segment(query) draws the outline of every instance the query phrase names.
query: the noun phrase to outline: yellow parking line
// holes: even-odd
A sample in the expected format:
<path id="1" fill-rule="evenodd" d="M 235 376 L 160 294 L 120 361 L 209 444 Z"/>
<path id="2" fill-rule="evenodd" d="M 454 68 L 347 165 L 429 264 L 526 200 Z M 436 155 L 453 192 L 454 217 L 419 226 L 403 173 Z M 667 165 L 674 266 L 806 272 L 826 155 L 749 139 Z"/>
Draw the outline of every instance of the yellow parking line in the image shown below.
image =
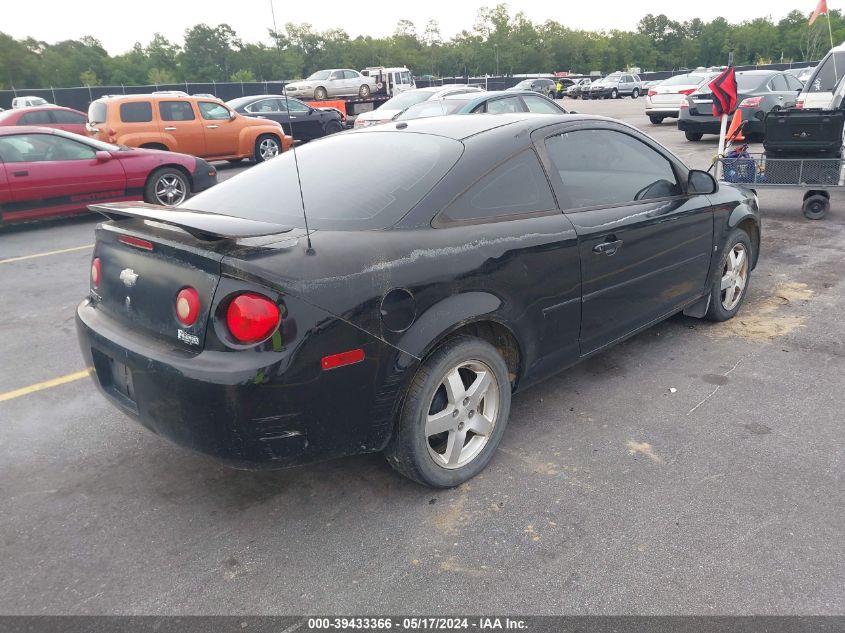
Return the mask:
<path id="1" fill-rule="evenodd" d="M 94 244 L 87 245 L 63 249 L 40 253 L 15 257 L 0 260 L 0 264 L 10 263 L 20 261 L 43 257 L 47 256 L 60 254 L 78 251 L 93 248 Z"/>
<path id="2" fill-rule="evenodd" d="M 87 368 L 85 370 L 48 380 L 15 390 L 0 394 L 0 402 L 2 402 L 13 399 L 39 391 L 69 383 L 78 380 L 86 378 L 94 368 Z"/>

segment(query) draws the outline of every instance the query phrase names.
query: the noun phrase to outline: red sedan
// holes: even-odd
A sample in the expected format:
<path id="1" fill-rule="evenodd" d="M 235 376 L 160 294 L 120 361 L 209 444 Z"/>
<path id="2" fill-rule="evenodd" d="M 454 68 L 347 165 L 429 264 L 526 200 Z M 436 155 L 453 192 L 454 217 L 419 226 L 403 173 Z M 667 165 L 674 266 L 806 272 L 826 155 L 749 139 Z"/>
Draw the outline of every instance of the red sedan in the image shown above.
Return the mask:
<path id="1" fill-rule="evenodd" d="M 9 110 L 0 113 L 0 126 L 38 126 L 59 129 L 85 136 L 86 132 L 85 126 L 87 121 L 87 114 L 74 109 L 53 105 L 42 105 Z"/>
<path id="2" fill-rule="evenodd" d="M 192 156 L 159 150 L 135 149 L 113 145 L 54 129 L 35 127 L 0 128 L 0 224 L 50 216 L 71 214 L 87 211 L 87 205 L 94 202 L 140 200 L 159 205 L 174 206 L 185 200 L 190 194 L 205 190 L 218 182 L 216 169 L 204 160 Z"/>

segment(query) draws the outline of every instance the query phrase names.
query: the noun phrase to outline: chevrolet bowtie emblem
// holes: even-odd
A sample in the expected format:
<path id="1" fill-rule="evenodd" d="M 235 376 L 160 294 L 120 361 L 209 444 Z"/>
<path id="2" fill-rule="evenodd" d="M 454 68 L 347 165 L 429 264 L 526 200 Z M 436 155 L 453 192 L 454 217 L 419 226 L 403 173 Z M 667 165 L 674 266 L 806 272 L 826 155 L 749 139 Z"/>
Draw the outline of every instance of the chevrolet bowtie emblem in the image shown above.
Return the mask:
<path id="1" fill-rule="evenodd" d="M 127 268 L 122 270 L 119 277 L 126 287 L 130 288 L 134 286 L 138 278 L 138 274 L 136 274 L 131 268 Z"/>

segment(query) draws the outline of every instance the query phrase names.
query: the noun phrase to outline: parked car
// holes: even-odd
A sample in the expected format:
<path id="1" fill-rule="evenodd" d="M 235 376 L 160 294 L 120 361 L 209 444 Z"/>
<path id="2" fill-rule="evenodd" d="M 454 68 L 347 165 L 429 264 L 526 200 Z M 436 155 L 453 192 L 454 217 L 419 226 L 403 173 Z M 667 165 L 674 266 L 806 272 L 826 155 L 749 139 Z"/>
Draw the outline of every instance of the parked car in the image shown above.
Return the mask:
<path id="1" fill-rule="evenodd" d="M 13 98 L 11 105 L 12 109 L 36 106 L 50 105 L 48 101 L 40 97 L 34 96 L 22 96 Z"/>
<path id="2" fill-rule="evenodd" d="M 0 114 L 0 127 L 9 126 L 34 126 L 54 128 L 82 135 L 86 134 L 86 124 L 87 118 L 86 114 L 77 110 L 53 105 L 43 105 L 14 109 Z"/>
<path id="3" fill-rule="evenodd" d="M 303 98 L 312 98 L 318 100 L 324 100 L 330 97 L 345 96 L 356 96 L 365 98 L 377 90 L 375 78 L 363 75 L 356 70 L 348 69 L 331 69 L 317 71 L 304 80 L 291 82 L 284 86 L 284 93 L 288 96 Z"/>
<path id="4" fill-rule="evenodd" d="M 546 78 L 530 78 L 521 81 L 514 86 L 506 90 L 512 91 L 531 91 L 539 93 L 545 96 L 549 96 L 555 93 L 556 89 L 556 85 L 554 80 Z"/>
<path id="5" fill-rule="evenodd" d="M 243 115 L 272 120 L 281 124 L 286 133 L 298 141 L 308 141 L 344 130 L 340 113 L 335 109 L 320 109 L 312 107 L 298 100 L 280 95 L 258 95 L 238 98 L 229 101 L 225 104 L 233 110 Z"/>
<path id="6" fill-rule="evenodd" d="M 800 109 L 828 109 L 832 107 L 833 93 L 845 75 L 845 42 L 831 49 L 816 67 L 808 79 L 804 83 L 801 94 L 795 106 Z"/>
<path id="7" fill-rule="evenodd" d="M 653 124 L 659 125 L 667 118 L 678 118 L 682 102 L 691 94 L 715 77 L 716 73 L 689 73 L 676 75 L 660 82 L 648 89 L 645 104 L 645 113 Z"/>
<path id="8" fill-rule="evenodd" d="M 387 122 L 391 120 L 397 115 L 412 106 L 426 101 L 440 99 L 450 95 L 482 92 L 482 88 L 460 84 L 451 84 L 442 86 L 433 86 L 406 91 L 390 99 L 374 110 L 360 114 L 355 118 L 354 128 L 360 128 Z"/>
<path id="9" fill-rule="evenodd" d="M 784 71 L 796 77 L 800 81 L 804 84 L 808 81 L 810 77 L 813 73 L 815 66 L 808 66 L 808 67 L 789 69 Z"/>
<path id="10" fill-rule="evenodd" d="M 532 91 L 515 92 L 511 91 L 490 91 L 477 94 L 463 94 L 447 96 L 441 99 L 427 101 L 411 107 L 395 117 L 395 121 L 406 121 L 415 119 L 442 116 L 453 114 L 487 113 L 494 114 L 529 112 L 545 114 L 567 114 L 566 110 L 552 100 Z"/>
<path id="11" fill-rule="evenodd" d="M 204 160 L 183 154 L 153 150 L 134 150 L 124 146 L 120 147 L 60 130 L 40 127 L 0 127 L 0 223 L 9 223 L 45 217 L 85 212 L 89 204 L 102 201 L 141 200 L 158 205 L 173 206 L 183 201 L 191 194 L 205 190 L 217 182 L 217 170 Z"/>
<path id="12" fill-rule="evenodd" d="M 583 98 L 598 99 L 617 99 L 625 96 L 629 96 L 635 99 L 642 93 L 642 82 L 639 76 L 635 74 L 617 72 L 609 75 L 597 81 L 592 83 L 589 90 L 582 93 Z"/>
<path id="13" fill-rule="evenodd" d="M 577 99 L 583 97 L 585 91 L 588 91 L 592 83 L 590 78 L 577 79 L 575 83 L 566 90 L 566 95 L 571 98 Z"/>
<path id="14" fill-rule="evenodd" d="M 751 135 L 761 136 L 764 132 L 763 120 L 767 112 L 795 107 L 801 83 L 792 75 L 781 71 L 758 70 L 736 72 L 738 109 L 744 123 L 743 131 L 746 136 Z M 713 96 L 706 83 L 681 101 L 678 129 L 684 132 L 688 141 L 698 141 L 706 134 L 720 134 L 720 119 L 713 115 Z"/>
<path id="15" fill-rule="evenodd" d="M 95 100 L 89 107 L 87 129 L 89 136 L 106 142 L 136 147 L 176 151 L 212 160 L 229 160 L 234 162 L 248 157 L 260 163 L 289 149 L 293 141 L 291 137 L 284 134 L 279 123 L 241 115 L 217 100 L 169 94 L 106 97 Z"/>
<path id="16" fill-rule="evenodd" d="M 381 451 L 397 471 L 427 486 L 453 487 L 476 475 L 490 462 L 506 430 L 513 394 L 680 311 L 722 322 L 739 312 L 760 250 L 760 221 L 755 194 L 738 186 L 719 184 L 708 173 L 689 169 L 672 153 L 631 126 L 601 117 L 518 114 L 495 116 L 455 116 L 373 127 L 334 136 L 246 171 L 168 212 L 129 204 L 97 206 L 116 220 L 97 227 L 89 295 L 76 309 L 81 352 L 95 384 L 116 407 L 151 430 L 183 446 L 242 467 L 278 468 L 330 457 Z M 299 205 L 279 205 L 280 192 L 298 191 L 300 180 L 311 232 L 307 235 Z M 177 235 L 162 223 L 183 228 Z M 131 268 L 132 284 L 121 278 Z"/>

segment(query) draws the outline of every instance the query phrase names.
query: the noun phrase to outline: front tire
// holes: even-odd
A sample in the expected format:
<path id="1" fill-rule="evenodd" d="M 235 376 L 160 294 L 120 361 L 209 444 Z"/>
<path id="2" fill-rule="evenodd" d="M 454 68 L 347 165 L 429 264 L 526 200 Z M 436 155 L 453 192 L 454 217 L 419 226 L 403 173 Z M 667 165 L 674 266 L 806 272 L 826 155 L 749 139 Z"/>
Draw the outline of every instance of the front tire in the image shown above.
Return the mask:
<path id="1" fill-rule="evenodd" d="M 153 172 L 147 180 L 144 190 L 144 199 L 147 203 L 170 207 L 175 206 L 186 200 L 190 192 L 190 185 L 187 175 L 179 169 L 174 167 L 163 167 Z"/>
<path id="2" fill-rule="evenodd" d="M 266 134 L 259 137 L 256 141 L 254 155 L 254 162 L 260 163 L 275 157 L 282 152 L 282 147 L 278 138 L 270 134 Z"/>
<path id="3" fill-rule="evenodd" d="M 325 134 L 328 135 L 334 134 L 342 131 L 343 128 L 340 122 L 336 121 L 330 121 L 326 126 L 325 130 Z"/>
<path id="4" fill-rule="evenodd" d="M 815 193 L 806 197 L 803 202 L 802 209 L 803 214 L 807 219 L 814 220 L 820 220 L 826 217 L 830 209 L 830 202 L 828 197 L 819 193 Z"/>
<path id="5" fill-rule="evenodd" d="M 325 100 L 327 97 L 327 90 L 323 87 L 317 87 L 314 92 L 314 96 L 315 100 Z"/>
<path id="6" fill-rule="evenodd" d="M 711 291 L 710 303 L 705 318 L 712 321 L 725 321 L 734 317 L 739 311 L 747 293 L 748 284 L 750 280 L 751 268 L 754 257 L 753 247 L 749 235 L 741 229 L 734 229 L 729 235 L 722 253 L 719 268 L 719 275 L 714 279 Z"/>
<path id="7" fill-rule="evenodd" d="M 369 97 L 371 92 L 370 87 L 366 84 L 364 84 L 360 86 L 359 91 L 359 97 L 364 98 L 365 98 Z"/>
<path id="8" fill-rule="evenodd" d="M 703 137 L 703 133 L 694 132 L 686 131 L 685 136 L 688 141 L 696 142 L 700 141 Z"/>
<path id="9" fill-rule="evenodd" d="M 610 97 L 611 99 L 615 99 L 619 98 L 619 93 L 617 89 L 615 88 L 611 90 Z"/>
<path id="10" fill-rule="evenodd" d="M 393 468 L 410 479 L 427 486 L 438 488 L 450 488 L 465 482 L 481 472 L 491 460 L 503 436 L 509 415 L 511 399 L 511 387 L 508 368 L 499 352 L 486 341 L 471 336 L 459 336 L 446 341 L 424 361 L 407 390 L 393 435 L 385 451 L 385 456 Z"/>

